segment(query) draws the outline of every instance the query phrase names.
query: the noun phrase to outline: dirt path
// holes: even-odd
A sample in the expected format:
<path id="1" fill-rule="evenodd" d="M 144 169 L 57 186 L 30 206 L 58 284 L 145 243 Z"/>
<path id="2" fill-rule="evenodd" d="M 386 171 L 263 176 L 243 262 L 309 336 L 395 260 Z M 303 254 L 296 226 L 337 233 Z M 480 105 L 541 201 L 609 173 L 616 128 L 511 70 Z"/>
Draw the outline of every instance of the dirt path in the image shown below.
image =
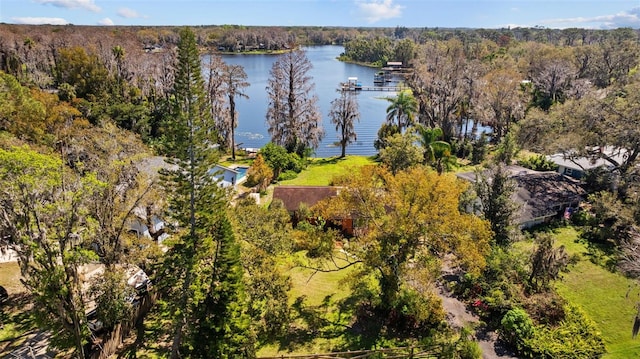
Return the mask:
<path id="1" fill-rule="evenodd" d="M 496 333 L 492 331 L 487 331 L 485 327 L 479 325 L 480 321 L 478 317 L 466 309 L 465 304 L 453 296 L 451 292 L 446 289 L 446 283 L 450 282 L 457 277 L 449 267 L 445 264 L 443 267 L 443 276 L 438 286 L 438 293 L 442 300 L 444 310 L 447 314 L 447 322 L 454 328 L 459 329 L 468 326 L 473 326 L 476 330 L 475 337 L 483 353 L 482 358 L 485 359 L 519 359 L 511 353 L 505 348 L 501 346 Z"/>

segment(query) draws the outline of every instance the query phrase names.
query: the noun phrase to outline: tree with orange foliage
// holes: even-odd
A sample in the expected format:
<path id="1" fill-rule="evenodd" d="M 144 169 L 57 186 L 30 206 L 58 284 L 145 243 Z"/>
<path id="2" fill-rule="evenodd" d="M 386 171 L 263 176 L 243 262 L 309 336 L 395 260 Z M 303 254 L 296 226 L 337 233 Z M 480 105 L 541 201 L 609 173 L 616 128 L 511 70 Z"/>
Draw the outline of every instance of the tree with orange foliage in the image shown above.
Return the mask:
<path id="1" fill-rule="evenodd" d="M 470 272 L 477 273 L 484 267 L 491 237 L 491 233 L 488 222 L 459 210 L 459 198 L 466 187 L 451 174 L 438 175 L 435 171 L 419 167 L 399 172 L 394 175 L 384 168 L 376 166 L 368 166 L 335 181 L 336 186 L 343 186 L 338 195 L 318 205 L 319 212 L 323 218 L 353 218 L 357 224 L 354 237 L 345 244 L 345 248 L 354 259 L 351 264 L 360 263 L 364 265 L 364 273 L 374 273 L 380 287 L 381 308 L 391 309 L 396 307 L 402 290 L 417 285 L 408 279 L 419 268 L 425 268 L 445 255 L 451 254 L 455 264 Z M 430 285 L 436 279 L 433 275 L 426 278 Z"/>

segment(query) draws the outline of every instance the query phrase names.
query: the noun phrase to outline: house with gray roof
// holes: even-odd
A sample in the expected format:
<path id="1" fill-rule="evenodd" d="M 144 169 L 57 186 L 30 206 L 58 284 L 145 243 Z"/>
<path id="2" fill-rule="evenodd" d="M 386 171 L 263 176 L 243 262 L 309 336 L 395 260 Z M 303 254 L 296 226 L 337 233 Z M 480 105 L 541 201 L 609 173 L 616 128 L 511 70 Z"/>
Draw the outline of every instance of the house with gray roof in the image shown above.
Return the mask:
<path id="1" fill-rule="evenodd" d="M 588 171 L 601 167 L 611 169 L 615 166 L 609 161 L 611 160 L 621 164 L 624 160 L 626 153 L 625 151 L 617 150 L 611 147 L 604 147 L 606 148 L 594 150 L 594 157 L 577 156 L 570 153 L 559 153 L 547 156 L 547 158 L 558 166 L 557 172 L 564 175 L 578 179 L 582 179 Z"/>
<path id="2" fill-rule="evenodd" d="M 515 181 L 516 188 L 511 198 L 519 207 L 516 217 L 516 221 L 520 228 L 528 228 L 551 220 L 555 218 L 561 218 L 568 208 L 573 209 L 577 208 L 586 193 L 578 180 L 553 171 L 541 172 L 514 165 L 506 168 L 510 178 Z M 476 181 L 475 171 L 457 174 L 459 178 L 472 182 Z"/>

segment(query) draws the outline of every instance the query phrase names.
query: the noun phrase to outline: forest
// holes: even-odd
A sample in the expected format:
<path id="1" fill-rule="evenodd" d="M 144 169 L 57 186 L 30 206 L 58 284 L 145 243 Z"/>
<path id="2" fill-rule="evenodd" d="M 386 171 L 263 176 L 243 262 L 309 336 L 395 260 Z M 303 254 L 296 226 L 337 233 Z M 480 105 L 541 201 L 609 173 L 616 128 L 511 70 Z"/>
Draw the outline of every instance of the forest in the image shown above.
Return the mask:
<path id="1" fill-rule="evenodd" d="M 608 30 L 527 28 L 485 29 L 200 26 L 191 28 L 161 27 L 36 26 L 0 24 L 0 249 L 16 254 L 20 293 L 1 306 L 0 352 L 7 355 L 20 348 L 20 338 L 35 332 L 49 332 L 48 344 L 58 357 L 245 358 L 372 350 L 371 357 L 390 357 L 382 348 L 393 348 L 406 357 L 482 358 L 479 333 L 494 333 L 513 356 L 529 358 L 622 358 L 640 354 L 633 341 L 640 328 L 637 280 L 640 275 L 640 123 L 639 32 L 631 29 Z M 336 130 L 323 128 L 304 45 L 343 44 L 340 60 L 382 68 L 390 61 L 401 61 L 409 70 L 403 81 L 407 88 L 391 98 L 375 144 L 378 155 L 357 160 L 346 153 L 357 138 L 354 123 L 359 120 L 358 96 L 349 90 L 337 93 L 328 115 Z M 249 84 L 243 67 L 225 64 L 217 53 L 271 53 L 276 57 L 266 89 L 269 99 L 264 121 L 272 141 L 255 154 L 246 153 L 235 144 L 236 102 Z M 581 204 L 546 209 L 544 223 L 524 224 L 521 213 L 551 194 L 522 174 L 525 169 L 548 176 L 559 168 L 553 157 L 570 164 L 551 184 L 570 182 Z M 602 307 L 586 307 L 575 282 L 593 283 L 584 293 L 609 285 L 592 273 L 619 280 L 626 293 L 602 293 L 603 300 L 625 304 L 617 311 L 631 314 L 611 333 Z M 288 184 L 330 188 L 333 194 L 292 209 L 274 193 Z M 478 325 L 452 326 L 443 304 L 443 290 L 464 304 L 480 321 Z M 248 166 L 246 183 L 224 186 L 213 166 Z M 310 158 L 322 138 L 335 136 L 342 156 L 326 159 Z M 529 189 L 532 198 L 518 203 L 523 187 Z M 320 277 L 325 288 L 303 289 Z M 479 125 L 492 129 L 488 135 L 477 135 Z M 200 60 L 205 53 L 213 58 L 207 65 Z"/>

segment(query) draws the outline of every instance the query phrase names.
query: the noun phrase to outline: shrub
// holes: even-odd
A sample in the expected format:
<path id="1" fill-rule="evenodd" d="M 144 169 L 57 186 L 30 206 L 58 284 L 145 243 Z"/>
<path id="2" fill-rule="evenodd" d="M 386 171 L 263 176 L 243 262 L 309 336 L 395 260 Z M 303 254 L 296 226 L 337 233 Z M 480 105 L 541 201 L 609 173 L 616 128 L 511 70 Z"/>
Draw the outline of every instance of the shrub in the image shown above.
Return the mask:
<path id="1" fill-rule="evenodd" d="M 282 181 L 291 180 L 296 178 L 298 174 L 297 172 L 291 170 L 287 170 L 287 171 L 280 173 L 280 175 L 278 177 L 278 181 Z"/>
<path id="2" fill-rule="evenodd" d="M 465 338 L 459 341 L 457 347 L 457 354 L 460 359 L 478 359 L 482 358 L 482 351 L 477 342 L 470 340 Z"/>
<path id="3" fill-rule="evenodd" d="M 519 300 L 523 293 L 522 284 L 528 275 L 524 264 L 527 259 L 523 254 L 518 254 L 500 247 L 495 247 L 488 258 L 486 266 L 481 276 L 464 275 L 456 291 L 471 302 L 476 312 L 491 326 L 500 326 L 499 321 Z"/>
<path id="4" fill-rule="evenodd" d="M 524 299 L 523 303 L 523 307 L 534 321 L 539 324 L 549 325 L 554 326 L 559 324 L 565 317 L 564 309 L 567 302 L 555 292 L 553 291 L 542 293 L 534 294 Z"/>
<path id="5" fill-rule="evenodd" d="M 508 311 L 502 319 L 501 322 L 501 326 L 500 335 L 503 340 L 513 347 L 520 353 L 526 353 L 529 347 L 528 343 L 535 333 L 535 328 L 533 323 L 526 311 L 520 308 L 515 308 Z"/>
<path id="6" fill-rule="evenodd" d="M 474 147 L 472 142 L 467 139 L 462 140 L 453 140 L 451 144 L 451 153 L 457 157 L 462 159 L 466 159 L 471 156 Z"/>
<path id="7" fill-rule="evenodd" d="M 518 161 L 518 164 L 524 167 L 537 171 L 555 171 L 558 169 L 558 165 L 548 159 L 543 155 L 539 155 L 535 156 L 531 156 L 525 159 Z"/>
<path id="8" fill-rule="evenodd" d="M 566 313 L 565 320 L 556 327 L 551 328 L 547 327 L 538 327 L 534 335 L 529 342 L 532 356 L 536 358 L 596 358 L 606 352 L 604 342 L 594 322 L 583 313 L 577 306 L 571 305 L 567 305 L 564 309 Z"/>
<path id="9" fill-rule="evenodd" d="M 527 313 L 522 309 L 518 308 L 508 312 L 503 319 L 501 334 L 502 338 L 516 349 L 521 356 L 536 358 L 596 358 L 601 356 L 606 350 L 603 339 L 594 322 L 583 313 L 577 306 L 568 305 L 564 307 L 565 319 L 556 326 L 534 326 Z"/>
<path id="10" fill-rule="evenodd" d="M 258 191 L 262 192 L 266 189 L 273 178 L 273 172 L 271 168 L 267 165 L 263 158 L 261 154 L 258 154 L 252 165 L 247 172 L 247 177 L 246 184 L 250 187 L 257 186 Z"/>
<path id="11" fill-rule="evenodd" d="M 414 335 L 425 333 L 441 324 L 445 317 L 441 299 L 437 295 L 430 293 L 420 293 L 411 289 L 402 289 L 398 295 L 397 302 L 392 305 L 393 308 L 389 320 L 389 328 L 399 333 Z"/>

